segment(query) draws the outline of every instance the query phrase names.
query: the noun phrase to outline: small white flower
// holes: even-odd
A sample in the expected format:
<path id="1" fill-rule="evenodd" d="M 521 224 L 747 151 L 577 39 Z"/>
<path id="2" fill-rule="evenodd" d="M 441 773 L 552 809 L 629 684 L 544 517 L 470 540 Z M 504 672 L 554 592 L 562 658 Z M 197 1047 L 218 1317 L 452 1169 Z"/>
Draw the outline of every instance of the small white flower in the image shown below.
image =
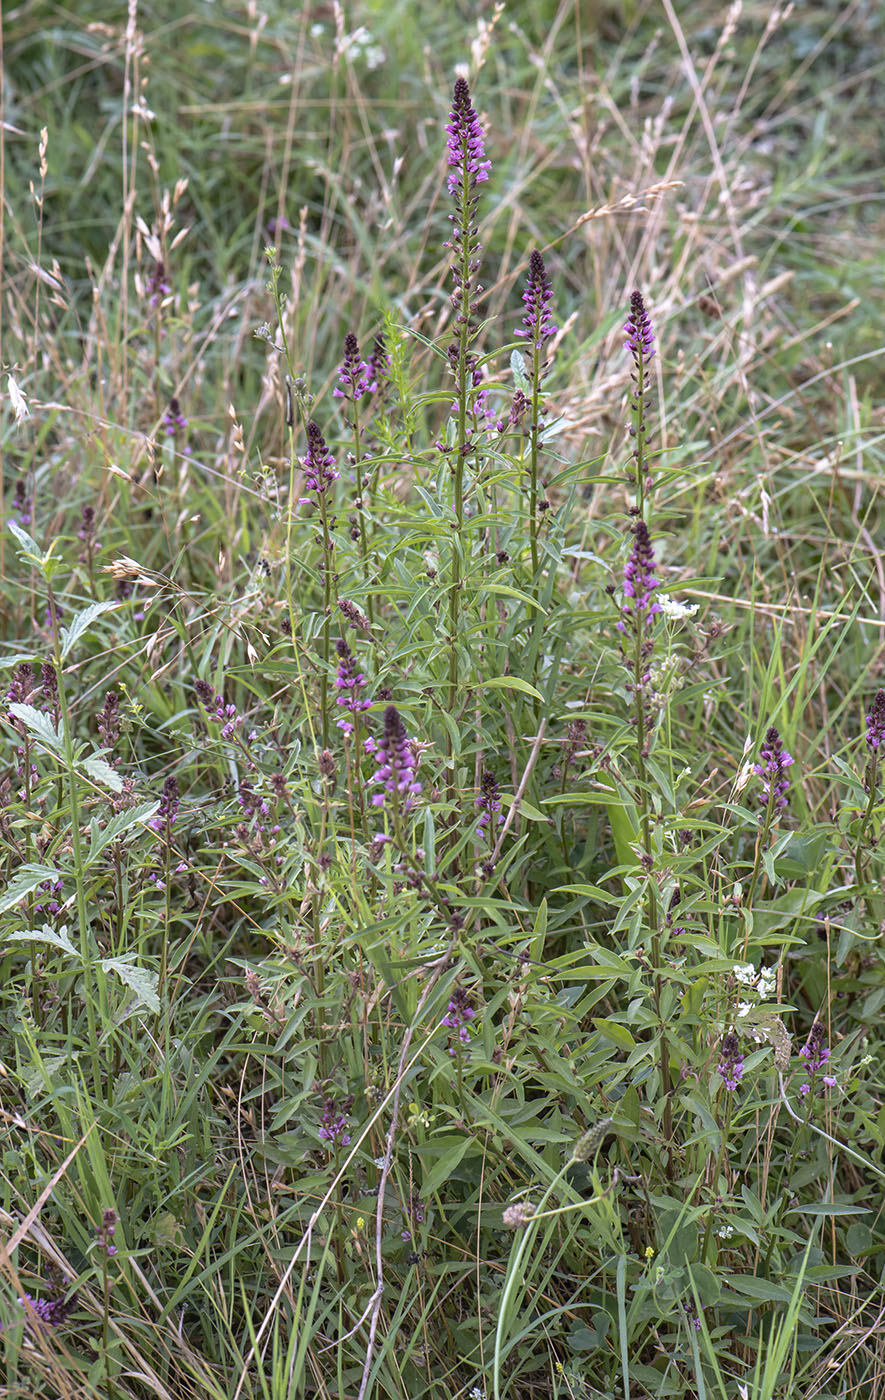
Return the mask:
<path id="1" fill-rule="evenodd" d="M 737 1005 L 736 1014 L 739 1019 L 745 1017 L 752 1011 L 752 1005 L 748 1002 L 740 1001 Z"/>
<path id="2" fill-rule="evenodd" d="M 750 986 L 755 982 L 756 974 L 756 970 L 753 964 L 749 963 L 736 963 L 733 968 L 733 976 L 741 985 Z"/>
<path id="3" fill-rule="evenodd" d="M 680 621 L 693 617 L 698 611 L 699 604 L 684 604 L 672 598 L 666 593 L 657 593 L 657 600 L 664 615 L 672 620 Z"/>
<path id="4" fill-rule="evenodd" d="M 470 1400 L 485 1400 L 485 1391 L 478 1385 L 473 1387 L 470 1393 Z"/>
<path id="5" fill-rule="evenodd" d="M 7 389 L 16 422 L 20 423 L 30 416 L 30 410 L 28 406 L 26 397 L 11 374 L 7 374 Z"/>
<path id="6" fill-rule="evenodd" d="M 734 1226 L 727 1224 L 719 1228 L 716 1232 L 717 1237 L 721 1239 L 730 1239 L 734 1233 Z"/>
<path id="7" fill-rule="evenodd" d="M 760 968 L 757 986 L 757 991 L 761 1000 L 765 1001 L 771 999 L 775 992 L 776 984 L 777 971 L 775 967 L 769 968 Z"/>

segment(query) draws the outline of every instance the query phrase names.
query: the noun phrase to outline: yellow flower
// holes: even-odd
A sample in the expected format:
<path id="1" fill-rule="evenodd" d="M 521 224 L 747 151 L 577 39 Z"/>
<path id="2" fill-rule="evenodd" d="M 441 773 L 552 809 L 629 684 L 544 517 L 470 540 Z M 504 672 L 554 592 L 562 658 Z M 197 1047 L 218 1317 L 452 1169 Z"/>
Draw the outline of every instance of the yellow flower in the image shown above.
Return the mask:
<path id="1" fill-rule="evenodd" d="M 655 1251 L 653 1247 L 649 1246 L 645 1250 L 645 1258 L 650 1261 L 655 1255 Z"/>
<path id="2" fill-rule="evenodd" d="M 365 1227 L 365 1220 L 363 1216 L 358 1216 L 356 1222 L 356 1228 L 359 1230 L 363 1230 Z"/>

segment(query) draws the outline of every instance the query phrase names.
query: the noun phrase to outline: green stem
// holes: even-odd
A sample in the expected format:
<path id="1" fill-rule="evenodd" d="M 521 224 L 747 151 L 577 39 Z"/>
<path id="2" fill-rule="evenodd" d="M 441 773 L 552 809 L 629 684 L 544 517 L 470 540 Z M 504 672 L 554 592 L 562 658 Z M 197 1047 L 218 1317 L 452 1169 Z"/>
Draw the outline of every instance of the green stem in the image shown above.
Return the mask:
<path id="1" fill-rule="evenodd" d="M 52 630 L 54 658 L 66 766 L 68 775 L 71 816 L 71 831 L 76 889 L 76 901 L 81 958 L 83 967 L 84 993 L 94 1085 L 97 1093 L 101 1092 L 101 1076 L 97 1045 L 92 958 L 92 948 L 86 904 L 86 885 L 80 823 L 78 783 L 70 713 L 65 692 L 58 613 L 52 585 L 48 582 L 47 587 Z"/>

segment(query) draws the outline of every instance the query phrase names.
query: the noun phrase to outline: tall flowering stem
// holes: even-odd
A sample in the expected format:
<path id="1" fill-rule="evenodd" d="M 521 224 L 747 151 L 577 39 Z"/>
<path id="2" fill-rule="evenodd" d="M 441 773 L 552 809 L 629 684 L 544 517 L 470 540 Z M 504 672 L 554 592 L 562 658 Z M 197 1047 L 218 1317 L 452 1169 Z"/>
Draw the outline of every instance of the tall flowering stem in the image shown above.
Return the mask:
<path id="1" fill-rule="evenodd" d="M 637 509 L 642 516 L 646 497 L 653 484 L 649 470 L 647 446 L 647 417 L 649 386 L 649 364 L 655 353 L 655 337 L 650 317 L 641 294 L 637 289 L 631 293 L 629 316 L 624 326 L 625 346 L 633 360 L 632 388 L 629 405 L 630 419 L 629 433 L 633 441 L 632 466 L 630 473 L 631 483 L 635 488 Z"/>
<path id="2" fill-rule="evenodd" d="M 650 665 L 654 644 L 651 619 L 662 610 L 655 596 L 658 585 L 654 551 L 648 527 L 640 514 L 632 525 L 633 545 L 624 570 L 621 611 L 618 627 L 624 638 L 624 660 L 631 677 L 628 683 L 633 699 L 633 725 L 636 737 L 637 793 L 643 865 L 647 873 L 648 922 L 651 933 L 651 960 L 653 976 L 653 999 L 660 1024 L 659 1057 L 662 1092 L 664 1100 L 663 1119 L 664 1134 L 668 1144 L 672 1141 L 671 1080 L 666 1029 L 661 1010 L 663 986 L 660 916 L 656 886 L 651 874 L 654 862 L 649 797 L 648 767 L 651 712 L 649 701 Z M 668 1162 L 668 1174 L 672 1169 L 672 1154 Z"/>
<path id="3" fill-rule="evenodd" d="M 469 350 L 477 330 L 473 317 L 483 289 L 476 276 L 480 266 L 482 249 L 477 226 L 478 186 L 488 179 L 490 163 L 486 158 L 482 129 L 465 79 L 459 77 L 455 82 L 449 122 L 447 126 L 448 190 L 454 201 L 450 247 L 453 252 L 451 273 L 454 285 L 450 300 L 454 313 L 455 337 L 447 355 L 456 380 L 457 430 L 453 454 L 454 498 L 452 565 L 449 598 L 449 710 L 455 713 L 458 693 L 458 639 L 463 550 L 462 535 L 464 520 L 464 473 L 466 459 L 472 448 L 469 396 L 474 384 L 475 357 Z M 450 763 L 450 800 L 455 801 L 453 768 Z M 447 736 L 447 756 L 452 757 L 452 738 Z"/>
<path id="4" fill-rule="evenodd" d="M 361 446 L 360 400 L 377 387 L 377 379 L 369 363 L 362 359 L 357 336 L 351 332 L 344 337 L 344 357 L 338 372 L 338 385 L 333 391 L 334 396 L 345 400 L 350 404 L 355 482 L 357 519 L 351 533 L 358 532 L 360 552 L 364 581 L 368 585 L 368 546 L 364 513 L 363 486 L 361 466 L 362 453 Z M 372 592 L 368 591 L 367 602 L 370 621 L 374 621 Z"/>
<path id="5" fill-rule="evenodd" d="M 867 795 L 867 804 L 862 820 L 855 853 L 855 870 L 858 887 L 864 887 L 866 880 L 864 868 L 863 853 L 869 842 L 869 835 L 874 809 L 880 793 L 882 762 L 885 757 L 885 690 L 879 688 L 874 695 L 869 712 L 866 716 L 866 729 L 865 738 L 868 754 L 863 781 Z"/>
<path id="6" fill-rule="evenodd" d="M 317 503 L 321 524 L 321 534 L 317 540 L 324 556 L 320 565 L 323 579 L 324 598 L 323 602 L 322 661 L 320 678 L 322 739 L 324 749 L 328 747 L 329 729 L 328 698 L 328 679 L 332 606 L 333 564 L 334 543 L 331 532 L 335 522 L 329 508 L 329 494 L 331 486 L 340 477 L 319 426 L 311 418 L 306 425 L 307 453 L 303 462 L 305 486 L 314 496 L 301 498 L 301 504 Z"/>
<path id="7" fill-rule="evenodd" d="M 531 382 L 529 442 L 530 464 L 529 499 L 530 541 L 534 590 L 537 590 L 539 565 L 538 540 L 538 466 L 539 444 L 544 406 L 541 395 L 541 383 L 545 372 L 544 344 L 558 330 L 551 317 L 552 289 L 542 254 L 534 249 L 530 255 L 528 279 L 522 299 L 526 309 L 521 325 L 513 334 L 526 340 L 526 351 L 529 358 L 529 373 Z"/>
<path id="8" fill-rule="evenodd" d="M 767 729 L 760 751 L 759 761 L 754 765 L 754 773 L 761 780 L 762 828 L 756 847 L 755 860 L 746 898 L 746 905 L 750 910 L 763 866 L 762 861 L 770 833 L 779 815 L 788 805 L 789 779 L 785 772 L 794 762 L 793 756 L 785 750 L 779 730 L 773 725 Z M 745 959 L 750 933 L 748 924 L 740 958 Z"/>

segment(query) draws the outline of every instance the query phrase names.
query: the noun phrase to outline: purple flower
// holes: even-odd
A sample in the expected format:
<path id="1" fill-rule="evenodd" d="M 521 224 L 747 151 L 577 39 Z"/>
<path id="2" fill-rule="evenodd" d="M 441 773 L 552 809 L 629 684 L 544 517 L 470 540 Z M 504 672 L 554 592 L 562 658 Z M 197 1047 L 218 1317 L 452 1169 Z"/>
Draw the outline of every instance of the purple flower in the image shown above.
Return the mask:
<path id="1" fill-rule="evenodd" d="M 457 985 L 452 991 L 445 1016 L 441 1020 L 442 1025 L 458 1032 L 458 1040 L 462 1046 L 468 1044 L 470 1039 L 469 1023 L 475 1018 L 476 1014 L 472 999 L 463 987 Z M 454 1056 L 456 1050 L 450 1046 L 449 1054 Z"/>
<path id="2" fill-rule="evenodd" d="M 762 802 L 765 804 L 771 801 L 774 809 L 784 809 L 788 804 L 787 792 L 790 784 L 785 771 L 794 761 L 792 756 L 784 749 L 778 729 L 772 725 L 767 731 L 763 745 L 760 751 L 760 762 L 754 765 L 754 773 L 763 780 Z"/>
<path id="3" fill-rule="evenodd" d="M 637 289 L 631 293 L 629 316 L 623 328 L 625 335 L 625 347 L 632 355 L 638 370 L 655 355 L 655 334 L 642 295 Z"/>
<path id="4" fill-rule="evenodd" d="M 12 508 L 18 515 L 18 524 L 25 528 L 32 523 L 32 513 L 30 504 L 28 500 L 26 482 L 20 477 L 15 484 Z"/>
<path id="5" fill-rule="evenodd" d="M 624 571 L 622 617 L 618 630 L 642 631 L 654 615 L 660 611 L 660 604 L 651 596 L 659 581 L 654 572 L 655 560 L 648 527 L 640 517 L 633 526 L 634 545 Z"/>
<path id="6" fill-rule="evenodd" d="M 553 294 L 543 257 L 539 251 L 533 250 L 529 260 L 529 272 L 525 291 L 522 298 L 527 310 L 522 320 L 522 328 L 517 328 L 514 332 L 515 336 L 527 339 L 535 346 L 539 347 L 558 330 L 550 315 L 550 304 Z"/>
<path id="7" fill-rule="evenodd" d="M 514 431 L 519 429 L 523 418 L 529 405 L 529 400 L 521 390 L 517 389 L 514 394 L 507 419 L 500 419 L 496 425 L 497 431 L 502 434 L 509 430 Z"/>
<path id="8" fill-rule="evenodd" d="M 147 289 L 148 297 L 148 304 L 152 307 L 157 307 L 162 297 L 168 295 L 171 291 L 171 287 L 168 282 L 164 261 L 158 260 L 155 264 Z"/>
<path id="9" fill-rule="evenodd" d="M 339 692 L 337 699 L 338 706 L 345 708 L 355 720 L 358 714 L 370 708 L 372 703 L 370 699 L 361 697 L 366 685 L 365 675 L 357 669 L 357 663 L 345 639 L 339 639 L 336 643 L 336 649 L 339 659 L 338 672 L 334 683 Z M 354 733 L 354 723 L 350 720 L 343 718 L 336 723 L 347 738 Z"/>
<path id="10" fill-rule="evenodd" d="M 167 437 L 173 438 L 179 433 L 185 432 L 188 427 L 188 420 L 182 413 L 178 399 L 173 396 L 170 400 L 161 425 Z M 182 450 L 185 454 L 189 453 L 189 447 L 185 446 Z"/>
<path id="11" fill-rule="evenodd" d="M 379 763 L 373 782 L 382 784 L 384 790 L 373 795 L 372 801 L 375 806 L 381 807 L 389 804 L 388 799 L 392 798 L 394 807 L 401 798 L 406 809 L 410 807 L 414 795 L 421 792 L 421 784 L 415 778 L 415 758 L 402 720 L 395 706 L 391 704 L 385 709 L 383 733 L 375 749 Z"/>
<path id="12" fill-rule="evenodd" d="M 716 1070 L 722 1078 L 725 1088 L 730 1091 L 735 1090 L 742 1078 L 744 1057 L 740 1049 L 740 1042 L 736 1032 L 732 1029 L 723 1037 L 720 1048 L 721 1058 Z"/>
<path id="13" fill-rule="evenodd" d="M 57 1296 L 36 1299 L 31 1295 L 26 1293 L 18 1299 L 19 1305 L 23 1307 L 40 1321 L 50 1326 L 60 1326 L 66 1321 L 68 1316 L 76 1305 L 76 1294 L 69 1299 Z"/>
<path id="14" fill-rule="evenodd" d="M 459 76 L 454 84 L 452 109 L 446 130 L 448 137 L 448 164 L 452 168 L 448 177 L 448 191 L 453 194 L 460 189 L 462 194 L 469 194 L 478 183 L 487 180 L 491 164 L 485 157 L 484 139 L 479 119 L 471 103 L 469 87 L 465 79 Z"/>
<path id="15" fill-rule="evenodd" d="M 817 1020 L 811 1028 L 806 1043 L 798 1053 L 806 1062 L 807 1067 L 811 1074 L 815 1073 L 825 1065 L 830 1058 L 831 1052 L 825 1043 L 826 1033 L 822 1024 Z"/>
<path id="16" fill-rule="evenodd" d="M 178 780 L 173 773 L 165 779 L 158 813 L 148 824 L 152 830 L 159 833 L 164 832 L 168 838 L 177 816 L 180 801 Z"/>
<path id="17" fill-rule="evenodd" d="M 76 536 L 83 542 L 88 551 L 94 551 L 97 545 L 95 525 L 95 509 L 89 505 L 84 505 L 81 518 L 81 525 Z"/>
<path id="18" fill-rule="evenodd" d="M 113 1242 L 113 1238 L 118 1217 L 116 1211 L 111 1208 L 103 1211 L 102 1216 L 102 1222 L 96 1233 L 96 1238 L 99 1246 L 110 1258 L 119 1252 Z"/>
<path id="19" fill-rule="evenodd" d="M 499 814 L 497 819 L 499 824 L 503 819 L 501 812 L 500 787 L 493 773 L 486 768 L 482 774 L 480 782 L 480 792 L 476 799 L 475 805 L 481 812 L 477 825 L 481 828 L 488 824 L 493 814 Z"/>
<path id="20" fill-rule="evenodd" d="M 119 698 L 115 690 L 109 690 L 106 694 L 103 707 L 98 716 L 97 721 L 98 732 L 106 748 L 113 748 L 119 737 L 121 729 L 121 719 L 119 707 Z"/>
<path id="21" fill-rule="evenodd" d="M 866 717 L 866 742 L 872 754 L 876 756 L 885 739 L 885 690 L 879 689 L 874 696 L 869 713 Z"/>
<path id="22" fill-rule="evenodd" d="M 359 343 L 355 334 L 350 332 L 345 336 L 344 347 L 344 358 L 338 370 L 339 384 L 333 391 L 333 396 L 346 399 L 355 403 L 369 390 L 368 363 L 361 358 Z"/>
<path id="23" fill-rule="evenodd" d="M 225 702 L 221 694 L 215 692 L 208 682 L 198 679 L 194 684 L 194 689 L 208 716 L 222 725 L 220 738 L 227 739 L 232 737 L 236 729 L 243 725 L 243 717 L 239 715 L 235 704 Z"/>
<path id="24" fill-rule="evenodd" d="M 339 474 L 334 465 L 334 459 L 328 449 L 319 427 L 314 420 L 309 420 L 306 429 L 308 448 L 307 454 L 303 462 L 306 489 L 314 491 L 318 496 L 322 496 L 329 488 L 333 482 L 339 479 Z M 309 503 L 308 498 L 302 498 L 301 503 Z"/>
<path id="25" fill-rule="evenodd" d="M 367 362 L 364 386 L 364 392 L 371 393 L 376 392 L 380 382 L 387 379 L 391 363 L 391 359 L 386 347 L 383 335 L 379 333 L 375 338 L 372 351 Z"/>
<path id="26" fill-rule="evenodd" d="M 346 1101 L 339 1106 L 338 1102 L 333 1097 L 327 1097 L 324 1101 L 321 1125 L 318 1131 L 320 1138 L 330 1143 L 333 1147 L 348 1146 L 352 1140 L 347 1130 L 347 1112 L 353 1101 Z"/>

